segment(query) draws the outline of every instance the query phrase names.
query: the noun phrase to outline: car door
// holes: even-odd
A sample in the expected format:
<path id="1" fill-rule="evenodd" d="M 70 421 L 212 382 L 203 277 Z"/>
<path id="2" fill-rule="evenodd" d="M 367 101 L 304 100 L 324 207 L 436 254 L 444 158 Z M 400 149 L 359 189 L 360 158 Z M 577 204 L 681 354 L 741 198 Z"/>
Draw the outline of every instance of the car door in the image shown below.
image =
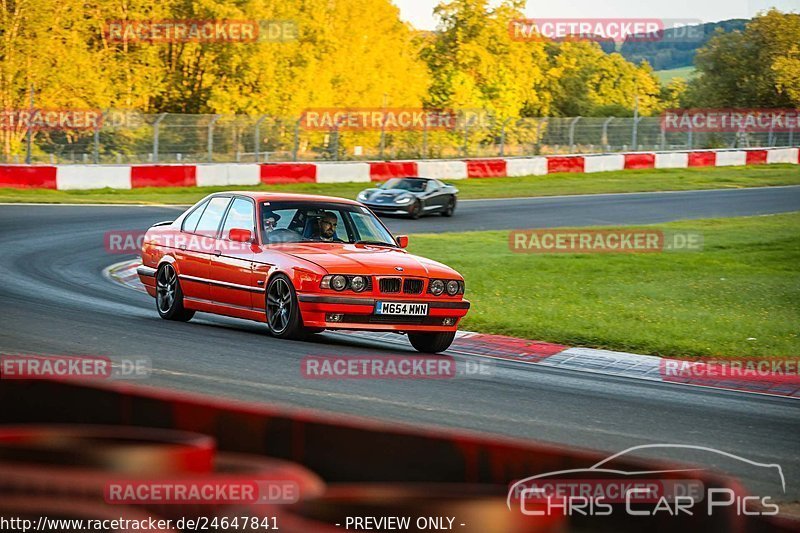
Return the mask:
<path id="1" fill-rule="evenodd" d="M 186 297 L 209 301 L 211 295 L 209 283 L 211 258 L 216 248 L 216 239 L 222 219 L 231 200 L 231 196 L 216 196 L 209 199 L 195 227 L 184 229 L 185 243 L 179 244 L 179 253 L 183 252 L 184 258 L 179 264 L 179 276 L 181 280 L 181 286 Z"/>
<path id="2" fill-rule="evenodd" d="M 436 180 L 431 179 L 426 183 L 425 200 L 425 211 L 436 211 L 442 209 L 446 206 L 446 202 L 447 198 L 439 184 Z"/>
<path id="3" fill-rule="evenodd" d="M 251 309 L 253 305 L 251 295 L 255 293 L 263 294 L 263 287 L 256 285 L 254 281 L 253 268 L 254 251 L 252 242 L 238 242 L 230 239 L 230 232 L 233 228 L 250 230 L 252 238 L 256 239 L 255 202 L 250 198 L 235 196 L 232 201 L 225 216 L 221 231 L 216 241 L 215 251 L 210 263 L 211 291 L 211 300 L 232 307 Z"/>

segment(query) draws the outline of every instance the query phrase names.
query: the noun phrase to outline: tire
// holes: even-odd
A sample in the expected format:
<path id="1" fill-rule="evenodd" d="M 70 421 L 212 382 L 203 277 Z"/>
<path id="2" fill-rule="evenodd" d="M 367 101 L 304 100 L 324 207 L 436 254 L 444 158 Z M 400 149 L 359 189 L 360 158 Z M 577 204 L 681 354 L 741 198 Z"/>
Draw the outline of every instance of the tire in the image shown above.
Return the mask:
<path id="1" fill-rule="evenodd" d="M 289 278 L 283 274 L 275 274 L 267 287 L 265 307 L 268 328 L 272 336 L 283 339 L 299 339 L 305 336 L 305 331 L 302 324 L 296 292 Z"/>
<path id="2" fill-rule="evenodd" d="M 184 308 L 183 295 L 177 274 L 174 268 L 171 264 L 167 263 L 160 266 L 156 274 L 156 304 L 157 310 L 161 318 L 168 320 L 187 322 L 194 316 L 196 311 Z"/>
<path id="3" fill-rule="evenodd" d="M 415 220 L 420 218 L 422 214 L 423 210 L 422 203 L 418 200 L 416 200 L 412 207 L 411 211 L 409 213 L 410 218 Z"/>
<path id="4" fill-rule="evenodd" d="M 410 342 L 415 349 L 420 352 L 433 354 L 442 352 L 449 348 L 455 337 L 456 332 L 443 332 L 429 333 L 409 332 L 408 337 Z"/>
<path id="5" fill-rule="evenodd" d="M 456 205 L 456 198 L 453 196 L 448 202 L 448 204 L 446 208 L 441 214 L 445 217 L 452 217 L 454 213 Z"/>

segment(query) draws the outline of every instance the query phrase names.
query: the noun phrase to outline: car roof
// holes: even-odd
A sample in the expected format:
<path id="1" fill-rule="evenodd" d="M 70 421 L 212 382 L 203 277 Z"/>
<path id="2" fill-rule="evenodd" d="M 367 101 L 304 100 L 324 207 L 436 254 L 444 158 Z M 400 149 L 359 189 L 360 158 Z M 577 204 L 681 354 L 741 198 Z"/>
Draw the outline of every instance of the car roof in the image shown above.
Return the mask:
<path id="1" fill-rule="evenodd" d="M 298 201 L 321 202 L 330 202 L 354 205 L 360 205 L 359 202 L 349 199 L 337 197 L 318 195 L 274 192 L 262 191 L 237 191 L 224 191 L 216 193 L 212 196 L 238 195 L 251 198 L 258 202 L 267 201 Z"/>

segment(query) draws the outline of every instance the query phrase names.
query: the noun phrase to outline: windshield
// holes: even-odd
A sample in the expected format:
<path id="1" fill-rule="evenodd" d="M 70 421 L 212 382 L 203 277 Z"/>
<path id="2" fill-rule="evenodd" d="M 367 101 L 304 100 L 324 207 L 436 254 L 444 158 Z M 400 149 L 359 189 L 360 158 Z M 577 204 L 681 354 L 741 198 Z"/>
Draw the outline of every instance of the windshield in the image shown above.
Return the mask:
<path id="1" fill-rule="evenodd" d="M 399 189 L 414 192 L 424 192 L 428 180 L 415 178 L 392 178 L 379 187 L 385 189 Z"/>
<path id="2" fill-rule="evenodd" d="M 366 243 L 396 247 L 394 238 L 378 219 L 366 208 L 362 206 L 327 202 L 261 202 L 260 230 L 264 244 L 272 244 L 292 242 L 311 242 Z"/>

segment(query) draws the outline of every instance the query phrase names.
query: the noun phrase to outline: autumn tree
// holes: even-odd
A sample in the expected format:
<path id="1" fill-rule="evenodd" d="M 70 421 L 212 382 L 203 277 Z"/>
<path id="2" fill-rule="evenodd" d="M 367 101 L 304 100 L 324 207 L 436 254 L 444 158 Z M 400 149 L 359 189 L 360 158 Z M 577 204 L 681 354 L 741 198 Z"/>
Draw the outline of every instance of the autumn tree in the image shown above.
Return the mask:
<path id="1" fill-rule="evenodd" d="M 800 14 L 786 14 L 773 10 L 754 18 L 743 31 L 716 34 L 696 56 L 696 64 L 699 75 L 690 81 L 686 104 L 697 107 L 785 107 L 800 106 Z"/>

